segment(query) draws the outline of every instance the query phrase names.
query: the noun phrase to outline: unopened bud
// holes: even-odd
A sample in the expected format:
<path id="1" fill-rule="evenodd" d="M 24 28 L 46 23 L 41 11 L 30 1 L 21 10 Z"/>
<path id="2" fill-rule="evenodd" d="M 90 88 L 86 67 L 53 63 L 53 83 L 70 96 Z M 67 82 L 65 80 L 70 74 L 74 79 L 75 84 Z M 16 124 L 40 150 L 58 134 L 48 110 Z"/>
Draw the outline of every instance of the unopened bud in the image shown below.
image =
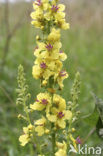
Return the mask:
<path id="1" fill-rule="evenodd" d="M 34 134 L 30 134 L 30 137 L 34 136 L 32 135 Z"/>
<path id="2" fill-rule="evenodd" d="M 45 131 L 46 135 L 47 134 L 50 132 L 47 128 Z"/>
<path id="3" fill-rule="evenodd" d="M 34 126 L 30 124 L 28 127 L 29 130 L 31 130 L 35 127 Z"/>
<path id="4" fill-rule="evenodd" d="M 42 85 L 45 86 L 47 85 L 47 81 L 45 80 L 43 80 Z"/>
<path id="5" fill-rule="evenodd" d="M 22 117 L 21 113 L 20 115 L 19 113 L 18 118 L 21 119 Z"/>
<path id="6" fill-rule="evenodd" d="M 42 31 L 44 28 L 44 26 L 41 26 Z"/>
<path id="7" fill-rule="evenodd" d="M 72 128 L 72 132 L 75 132 L 77 130 L 74 128 Z"/>
<path id="8" fill-rule="evenodd" d="M 72 102 L 70 101 L 67 102 L 69 103 L 67 104 L 72 105 Z"/>
<path id="9" fill-rule="evenodd" d="M 40 40 L 40 38 L 37 34 L 36 39 L 36 40 Z"/>

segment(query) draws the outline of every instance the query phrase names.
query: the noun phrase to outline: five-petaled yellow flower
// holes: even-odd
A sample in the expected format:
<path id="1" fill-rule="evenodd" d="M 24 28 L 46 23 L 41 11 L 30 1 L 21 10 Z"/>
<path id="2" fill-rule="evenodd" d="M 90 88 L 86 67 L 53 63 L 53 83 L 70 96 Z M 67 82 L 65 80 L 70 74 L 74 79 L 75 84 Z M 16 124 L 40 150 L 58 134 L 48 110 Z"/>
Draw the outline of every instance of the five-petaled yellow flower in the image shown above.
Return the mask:
<path id="1" fill-rule="evenodd" d="M 47 112 L 48 112 L 51 105 L 51 98 L 50 94 L 46 92 L 47 93 L 41 93 L 37 95 L 37 98 L 34 104 L 31 104 L 30 107 L 31 109 L 41 111 L 45 109 L 46 111 Z"/>
<path id="2" fill-rule="evenodd" d="M 49 133 L 49 129 L 46 128 L 46 123 L 47 121 L 45 117 L 42 117 L 42 118 L 36 121 L 35 124 L 36 127 L 35 130 L 38 134 L 38 136 L 42 136 L 44 134 L 48 134 Z"/>

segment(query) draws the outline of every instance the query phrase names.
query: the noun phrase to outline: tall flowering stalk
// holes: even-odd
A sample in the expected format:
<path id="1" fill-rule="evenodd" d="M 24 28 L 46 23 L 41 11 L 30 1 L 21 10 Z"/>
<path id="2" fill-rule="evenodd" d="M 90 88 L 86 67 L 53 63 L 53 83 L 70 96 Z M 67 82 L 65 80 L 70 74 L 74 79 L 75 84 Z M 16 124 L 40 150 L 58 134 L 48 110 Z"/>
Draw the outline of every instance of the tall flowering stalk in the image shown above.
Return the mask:
<path id="1" fill-rule="evenodd" d="M 69 149 L 71 143 L 77 151 L 76 146 L 77 141 L 74 139 L 72 134 L 75 130 L 73 127 L 73 123 L 77 118 L 78 112 L 76 112 L 77 103 L 78 99 L 78 95 L 79 91 L 78 92 L 80 82 L 79 81 L 79 73 L 76 74 L 76 78 L 73 86 L 71 96 L 72 94 L 72 101 L 67 103 L 66 101 L 59 93 L 64 87 L 63 83 L 64 79 L 68 78 L 68 74 L 66 70 L 65 70 L 63 66 L 63 61 L 67 60 L 67 56 L 64 52 L 62 48 L 62 44 L 60 40 L 61 34 L 61 29 L 69 29 L 69 25 L 70 24 L 66 23 L 64 9 L 65 11 L 65 6 L 62 4 L 58 4 L 58 0 L 36 0 L 33 4 L 34 12 L 31 13 L 33 27 L 41 29 L 41 36 L 36 36 L 37 45 L 35 49 L 34 54 L 36 58 L 33 68 L 32 72 L 34 79 L 40 79 L 41 86 L 44 90 L 44 92 L 39 93 L 36 98 L 33 104 L 30 104 L 30 109 L 24 105 L 26 109 L 26 113 L 27 117 L 22 117 L 27 120 L 28 126 L 23 128 L 24 134 L 20 136 L 19 140 L 24 147 L 28 143 L 36 143 L 37 154 L 40 156 L 47 156 L 45 155 L 54 156 L 67 156 Z M 31 112 L 38 112 L 38 119 L 33 118 L 33 120 L 30 119 Z M 48 146 L 52 146 L 52 150 L 51 148 L 49 152 Z M 19 78 L 20 76 L 23 74 L 19 74 Z M 19 115 L 19 118 L 23 116 Z M 42 138 L 38 140 L 38 137 Z"/>

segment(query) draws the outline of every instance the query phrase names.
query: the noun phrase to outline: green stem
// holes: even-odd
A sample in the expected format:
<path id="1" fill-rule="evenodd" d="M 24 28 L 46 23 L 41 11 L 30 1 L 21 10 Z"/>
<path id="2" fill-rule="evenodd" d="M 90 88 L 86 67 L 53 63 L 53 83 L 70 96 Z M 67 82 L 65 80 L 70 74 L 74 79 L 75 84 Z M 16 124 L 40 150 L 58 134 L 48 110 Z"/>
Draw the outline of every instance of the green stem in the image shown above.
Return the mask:
<path id="1" fill-rule="evenodd" d="M 69 147 L 70 141 L 69 143 L 70 139 L 70 134 L 72 123 L 72 118 L 69 124 L 69 127 L 67 133 L 68 131 L 67 140 L 67 151 L 69 151 Z"/>
<path id="2" fill-rule="evenodd" d="M 75 106 L 73 102 L 73 106 L 71 111 L 72 111 L 72 117 L 69 123 L 68 131 L 67 130 L 68 134 L 67 134 L 67 151 L 69 151 L 69 144 L 70 144 L 70 133 L 71 133 L 71 128 L 72 128 L 72 121 L 74 116 L 74 106 Z M 73 101 L 74 102 L 74 101 Z"/>
<path id="3" fill-rule="evenodd" d="M 29 145 L 30 147 L 31 156 L 33 156 L 34 155 L 33 146 L 32 144 Z"/>
<path id="4" fill-rule="evenodd" d="M 24 108 L 27 118 L 28 123 L 31 124 L 31 122 L 27 108 L 25 100 L 24 101 Z"/>
<path id="5" fill-rule="evenodd" d="M 54 123 L 51 123 L 51 127 L 52 135 L 51 133 L 52 139 L 52 156 L 55 156 L 55 152 L 56 142 L 56 135 L 54 129 Z M 52 106 L 53 104 L 53 94 L 51 94 L 52 96 Z M 53 83 L 52 86 L 53 88 Z"/>
<path id="6" fill-rule="evenodd" d="M 53 156 L 55 155 L 55 145 L 56 147 L 55 140 L 55 132 L 53 129 L 52 133 L 52 150 Z M 54 124 L 52 124 L 52 129 L 54 128 Z"/>
<path id="7" fill-rule="evenodd" d="M 36 148 L 37 153 L 38 155 L 38 151 L 41 156 L 42 154 L 41 148 L 40 145 L 39 147 L 40 143 L 38 145 L 38 141 L 35 134 L 35 130 L 33 134 L 34 139 L 34 143 L 35 142 L 37 147 Z"/>

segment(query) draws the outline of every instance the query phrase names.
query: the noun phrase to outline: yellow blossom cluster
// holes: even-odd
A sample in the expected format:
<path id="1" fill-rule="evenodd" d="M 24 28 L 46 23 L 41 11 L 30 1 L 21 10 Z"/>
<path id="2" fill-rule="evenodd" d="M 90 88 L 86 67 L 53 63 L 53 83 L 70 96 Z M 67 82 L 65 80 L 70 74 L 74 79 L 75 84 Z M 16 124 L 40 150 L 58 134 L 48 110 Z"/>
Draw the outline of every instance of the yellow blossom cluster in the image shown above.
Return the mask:
<path id="1" fill-rule="evenodd" d="M 60 96 L 56 94 L 53 95 L 53 97 L 51 97 L 50 93 L 39 93 L 41 94 L 37 95 L 36 103 L 35 101 L 34 104 L 31 104 L 30 107 L 32 110 L 43 111 L 47 112 L 46 113 L 46 116 L 47 120 L 54 123 L 56 128 L 63 128 L 63 130 L 66 126 L 66 120 L 70 120 L 72 116 L 72 115 L 71 111 L 67 110 L 66 109 L 66 104 L 65 99 L 64 99 Z M 42 132 L 42 127 L 44 127 L 43 129 L 44 129 L 46 124 L 48 121 L 46 121 L 46 120 L 44 117 L 38 121 L 43 122 L 39 125 L 41 125 L 41 129 L 40 129 Z M 37 123 L 35 123 L 36 126 L 38 122 L 37 120 Z"/>
<path id="2" fill-rule="evenodd" d="M 42 85 L 46 86 L 47 85 L 50 78 L 53 77 L 54 81 L 60 86 L 61 89 L 63 86 L 63 80 L 68 77 L 68 76 L 67 72 L 63 69 L 63 65 L 62 63 L 67 57 L 67 56 L 63 51 L 61 48 L 62 48 L 62 45 L 60 41 L 61 34 L 60 33 L 60 29 L 67 29 L 69 28 L 69 24 L 65 22 L 65 13 L 63 12 L 65 8 L 66 7 L 62 4 L 57 5 L 57 4 L 56 0 L 48 1 L 50 0 L 38 0 L 34 2 L 33 6 L 35 10 L 31 15 L 32 19 L 33 19 L 32 24 L 36 27 L 42 29 L 43 33 L 43 37 L 41 38 L 40 39 L 38 35 L 37 38 L 37 45 L 34 52 L 36 59 L 34 63 L 33 70 L 33 77 L 36 79 L 41 79 L 42 81 Z"/>
<path id="3" fill-rule="evenodd" d="M 37 46 L 34 52 L 34 54 L 36 57 L 36 59 L 34 63 L 33 70 L 33 77 L 36 79 L 41 79 L 42 83 L 42 85 L 46 86 L 49 82 L 49 80 L 52 76 L 53 78 L 55 83 L 59 83 L 58 84 L 61 89 L 63 86 L 63 80 L 68 77 L 68 76 L 67 72 L 63 69 L 63 65 L 62 63 L 67 57 L 65 53 L 61 50 L 62 45 L 60 41 L 60 30 L 58 29 L 52 28 L 50 33 L 47 38 L 46 38 L 44 42 L 42 41 L 37 41 Z"/>
<path id="4" fill-rule="evenodd" d="M 62 4 L 57 4 L 57 0 L 36 0 L 33 5 L 33 7 L 35 11 L 33 12 L 32 12 L 31 16 L 33 20 L 32 23 L 35 27 L 43 29 L 47 27 L 47 23 L 50 22 L 51 22 L 52 25 L 52 23 L 57 27 L 63 29 L 67 29 L 69 28 L 69 24 L 67 22 L 66 24 L 65 17 L 65 13 L 63 11 L 65 10 L 65 6 Z"/>
<path id="5" fill-rule="evenodd" d="M 45 92 L 42 92 L 38 94 L 33 104 L 30 104 L 30 110 L 33 111 L 39 111 L 40 117 L 38 120 L 35 120 L 33 125 L 29 125 L 28 127 L 24 127 L 23 130 L 24 134 L 20 136 L 19 140 L 20 140 L 22 146 L 23 146 L 29 142 L 30 142 L 32 135 L 32 129 L 39 136 L 47 135 L 51 135 L 52 133 L 50 132 L 56 133 L 57 129 L 61 130 L 65 129 L 67 124 L 72 118 L 72 113 L 68 108 L 67 110 L 67 105 L 65 99 L 57 93 L 56 92 L 62 89 L 63 89 L 63 81 L 68 77 L 68 73 L 66 71 L 63 67 L 63 61 L 65 61 L 67 57 L 67 56 L 62 49 L 62 44 L 60 40 L 61 36 L 61 29 L 68 29 L 70 24 L 66 23 L 64 9 L 65 11 L 65 6 L 62 4 L 58 4 L 58 0 L 35 0 L 33 4 L 34 11 L 33 11 L 31 15 L 32 19 L 32 24 L 37 28 L 41 29 L 42 33 L 42 35 L 36 37 L 36 41 L 37 45 L 34 52 L 34 56 L 36 57 L 33 68 L 32 73 L 34 78 L 36 79 L 40 79 L 41 85 L 45 90 Z M 67 156 L 67 145 L 65 141 L 62 142 L 64 143 L 56 142 L 55 145 L 55 156 Z M 73 139 L 71 135 L 71 139 L 72 141 Z"/>

